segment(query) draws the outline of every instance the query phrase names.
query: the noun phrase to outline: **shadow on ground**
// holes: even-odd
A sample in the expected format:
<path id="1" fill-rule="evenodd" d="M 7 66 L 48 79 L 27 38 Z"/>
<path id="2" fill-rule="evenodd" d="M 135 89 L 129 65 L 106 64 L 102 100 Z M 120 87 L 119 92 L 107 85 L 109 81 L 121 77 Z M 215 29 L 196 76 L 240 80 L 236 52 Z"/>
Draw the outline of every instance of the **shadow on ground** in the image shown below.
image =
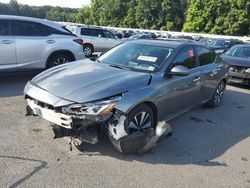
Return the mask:
<path id="1" fill-rule="evenodd" d="M 0 155 L 0 158 L 16 160 L 20 160 L 25 161 L 35 162 L 39 164 L 40 165 L 35 166 L 32 171 L 33 172 L 31 172 L 23 177 L 20 178 L 20 179 L 13 183 L 9 186 L 7 187 L 12 188 L 14 188 L 19 186 L 20 185 L 32 176 L 42 169 L 46 167 L 47 163 L 47 162 L 39 160 L 26 158 L 14 156 L 10 156 Z"/>
<path id="2" fill-rule="evenodd" d="M 81 147 L 81 155 L 86 155 L 90 156 L 97 155 L 103 155 L 127 161 L 139 161 L 152 164 L 166 164 L 179 165 L 192 164 L 204 166 L 227 166 L 227 164 L 222 161 L 217 161 L 217 159 L 231 148 L 237 144 L 250 136 L 250 128 L 248 118 L 244 114 L 249 113 L 250 99 L 249 101 L 250 95 L 240 92 L 232 90 L 227 90 L 223 103 L 220 107 L 213 109 L 199 107 L 185 114 L 174 120 L 169 122 L 173 129 L 173 135 L 157 144 L 151 151 L 143 155 L 129 154 L 123 155 L 117 152 L 111 145 L 111 144 L 107 138 L 95 145 L 85 144 Z M 245 103 L 241 101 L 249 100 Z M 244 158 L 244 156 L 238 156 Z"/>

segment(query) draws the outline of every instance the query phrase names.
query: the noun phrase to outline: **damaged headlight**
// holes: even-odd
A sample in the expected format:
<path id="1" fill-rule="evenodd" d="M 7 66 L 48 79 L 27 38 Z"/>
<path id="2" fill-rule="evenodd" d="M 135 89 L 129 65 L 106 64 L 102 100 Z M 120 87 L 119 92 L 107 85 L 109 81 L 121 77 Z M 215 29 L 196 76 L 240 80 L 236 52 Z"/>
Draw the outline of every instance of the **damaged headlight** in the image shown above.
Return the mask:
<path id="1" fill-rule="evenodd" d="M 74 104 L 67 107 L 64 107 L 62 110 L 64 113 L 76 115 L 97 115 L 104 116 L 109 115 L 110 111 L 114 108 L 116 104 L 121 98 L 121 96 L 115 96 L 117 97 L 112 97 L 108 99 L 89 103 L 79 104 Z"/>

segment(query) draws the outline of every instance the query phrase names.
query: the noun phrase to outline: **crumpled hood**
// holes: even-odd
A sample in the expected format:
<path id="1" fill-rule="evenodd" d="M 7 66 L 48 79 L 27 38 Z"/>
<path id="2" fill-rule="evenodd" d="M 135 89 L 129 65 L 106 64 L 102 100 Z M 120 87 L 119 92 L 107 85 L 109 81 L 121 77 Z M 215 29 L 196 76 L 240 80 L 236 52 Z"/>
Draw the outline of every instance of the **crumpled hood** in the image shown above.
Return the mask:
<path id="1" fill-rule="evenodd" d="M 66 64 L 49 69 L 43 72 L 34 78 L 33 77 L 32 83 L 45 90 L 51 94 L 61 98 L 79 103 L 82 103 L 101 99 L 116 95 L 134 89 L 140 88 L 148 85 L 151 75 L 147 73 L 140 73 L 122 69 L 111 67 L 107 64 L 94 62 L 88 59 L 77 61 L 77 62 Z"/>
<path id="2" fill-rule="evenodd" d="M 235 57 L 229 56 L 225 56 L 225 55 L 220 57 L 227 63 L 231 65 L 240 66 L 246 67 L 250 67 L 250 59 Z"/>

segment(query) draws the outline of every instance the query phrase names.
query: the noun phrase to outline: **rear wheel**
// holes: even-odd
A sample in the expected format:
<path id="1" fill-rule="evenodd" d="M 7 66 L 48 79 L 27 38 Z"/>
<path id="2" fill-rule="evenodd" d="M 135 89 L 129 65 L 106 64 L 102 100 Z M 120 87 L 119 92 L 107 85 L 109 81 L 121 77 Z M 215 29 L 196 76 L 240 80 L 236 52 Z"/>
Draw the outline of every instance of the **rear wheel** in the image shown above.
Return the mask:
<path id="1" fill-rule="evenodd" d="M 52 57 L 48 60 L 48 68 L 49 68 L 59 65 L 67 63 L 73 60 L 71 58 L 69 55 L 65 54 L 58 54 Z"/>
<path id="2" fill-rule="evenodd" d="M 215 107 L 219 106 L 223 98 L 225 89 L 226 88 L 226 84 L 225 81 L 221 81 L 217 87 L 215 92 L 213 96 L 210 100 L 211 101 L 209 101 L 205 104 L 210 107 Z"/>
<path id="3" fill-rule="evenodd" d="M 90 57 L 92 55 L 93 51 L 94 51 L 93 46 L 92 46 L 89 44 L 84 44 L 83 46 L 83 50 L 85 54 L 86 57 Z"/>

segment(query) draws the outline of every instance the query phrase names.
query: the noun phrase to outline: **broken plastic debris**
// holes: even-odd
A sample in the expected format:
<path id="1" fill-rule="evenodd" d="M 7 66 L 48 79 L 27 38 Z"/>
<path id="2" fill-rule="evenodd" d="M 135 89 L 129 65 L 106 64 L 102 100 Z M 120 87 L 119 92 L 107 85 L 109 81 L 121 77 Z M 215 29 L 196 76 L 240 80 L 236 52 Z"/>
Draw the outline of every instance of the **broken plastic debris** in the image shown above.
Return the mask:
<path id="1" fill-rule="evenodd" d="M 163 121 L 164 122 L 158 122 L 155 132 L 155 133 L 146 144 L 139 152 L 142 153 L 149 151 L 151 148 L 155 146 L 155 145 L 162 136 L 167 136 L 172 130 L 169 124 Z"/>
<path id="2" fill-rule="evenodd" d="M 158 122 L 156 129 L 149 129 L 144 132 L 136 132 L 129 135 L 122 135 L 121 133 L 122 137 L 118 139 L 117 140 L 118 137 L 115 138 L 109 135 L 109 137 L 116 149 L 123 153 L 144 153 L 150 150 L 159 140 L 161 138 L 168 135 L 171 131 L 172 130 L 169 124 L 163 121 L 164 122 Z M 120 126 L 122 125 L 121 123 Z M 124 128 L 123 129 L 125 132 Z"/>
<path id="3" fill-rule="evenodd" d="M 117 140 L 120 140 L 118 139 L 125 137 L 123 136 L 127 136 L 127 133 L 124 128 L 124 122 L 126 118 L 124 115 L 120 117 L 116 126 L 112 124 L 109 124 L 108 130 L 109 128 L 109 133 L 112 134 L 113 138 Z"/>

